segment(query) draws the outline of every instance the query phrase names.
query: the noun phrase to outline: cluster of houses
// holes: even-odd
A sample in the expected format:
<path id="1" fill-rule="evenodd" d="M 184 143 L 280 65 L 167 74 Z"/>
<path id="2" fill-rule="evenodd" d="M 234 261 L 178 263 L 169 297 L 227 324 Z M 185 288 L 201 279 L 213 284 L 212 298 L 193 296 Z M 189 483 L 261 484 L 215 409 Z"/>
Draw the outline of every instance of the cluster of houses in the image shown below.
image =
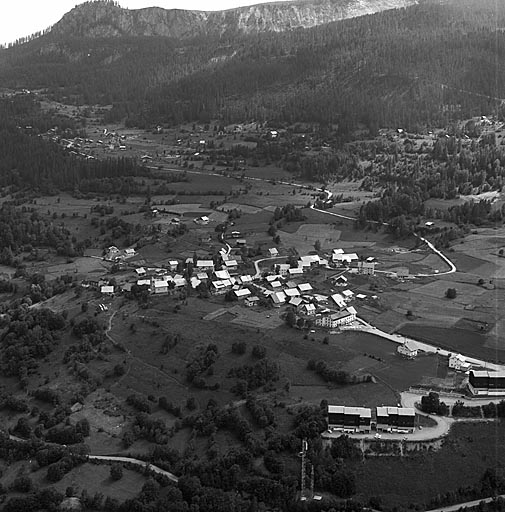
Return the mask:
<path id="1" fill-rule="evenodd" d="M 197 259 L 189 258 L 185 261 L 171 260 L 161 268 L 136 267 L 137 280 L 123 285 L 120 291 L 130 291 L 133 285 L 144 286 L 153 294 L 168 294 L 175 290 L 190 286 L 194 289 L 200 289 L 202 283 L 210 295 L 222 295 L 230 293 L 232 298 L 242 302 L 247 306 L 252 306 L 269 301 L 272 307 L 278 308 L 285 305 L 291 307 L 298 317 L 310 321 L 311 325 L 332 329 L 352 323 L 356 320 L 357 312 L 351 303 L 356 299 L 367 298 L 362 294 L 355 295 L 349 288 L 344 272 L 332 279 L 334 285 L 343 288 L 331 296 L 315 293 L 310 282 L 303 282 L 304 273 L 316 267 L 329 269 L 339 264 L 347 268 L 353 262 L 366 265 L 364 273 L 373 273 L 374 259 L 360 260 L 356 253 L 346 254 L 343 249 L 334 249 L 329 259 L 315 254 L 301 256 L 296 262 L 274 264 L 274 274 L 265 276 L 261 284 L 248 274 L 241 275 L 239 271 L 240 262 L 238 257 L 233 256 L 223 249 L 220 256 L 218 265 L 214 259 Z M 114 262 L 121 262 L 136 255 L 135 250 L 130 248 L 121 250 L 112 245 L 106 252 L 105 259 Z M 120 289 L 107 282 L 99 282 L 95 287 L 103 294 L 112 294 Z M 271 256 L 278 256 L 277 248 L 273 248 L 268 250 Z M 198 222 L 209 222 L 208 217 L 199 217 Z M 240 236 L 240 232 L 233 232 L 232 237 Z"/>
<path id="2" fill-rule="evenodd" d="M 328 405 L 327 414 L 328 427 L 329 431 L 341 431 L 345 433 L 369 433 L 373 430 L 379 432 L 413 433 L 415 429 L 415 412 L 414 408 L 410 408 L 385 406 L 377 407 L 373 411 L 371 408 Z"/>
<path id="3" fill-rule="evenodd" d="M 106 129 L 104 129 L 102 134 L 100 135 L 102 138 L 95 141 L 88 138 L 76 137 L 72 138 L 68 137 L 61 137 L 58 133 L 56 128 L 50 128 L 43 136 L 54 142 L 75 156 L 80 156 L 87 159 L 95 159 L 97 158 L 89 153 L 95 148 L 103 147 L 112 150 L 126 151 L 125 141 L 126 137 L 125 135 L 120 135 L 116 132 L 111 132 Z"/>
<path id="4" fill-rule="evenodd" d="M 307 282 L 301 283 L 294 282 L 292 278 L 303 275 L 303 267 L 291 268 L 288 264 L 283 265 L 275 265 L 276 274 L 265 276 L 265 283 L 268 288 L 264 290 L 265 295 L 269 298 L 274 308 L 284 305 L 291 306 L 300 317 L 310 317 L 314 325 L 326 328 L 335 328 L 356 321 L 357 310 L 348 303 L 355 299 L 354 291 L 347 289 L 330 297 L 314 292 L 311 284 Z M 321 264 L 317 256 L 301 256 L 300 261 L 312 264 Z"/>
<path id="5" fill-rule="evenodd" d="M 110 246 L 107 250 L 105 254 L 104 259 L 107 261 L 117 262 L 125 260 L 133 257 L 137 255 L 135 249 L 131 248 L 127 248 L 123 250 L 118 249 L 116 246 Z"/>
<path id="6" fill-rule="evenodd" d="M 472 369 L 472 364 L 467 361 L 465 357 L 458 353 L 450 353 L 448 359 L 448 367 L 456 371 L 467 373 Z M 416 358 L 421 350 L 416 342 L 412 340 L 407 340 L 398 346 L 397 351 L 400 355 L 408 359 L 412 359 Z"/>

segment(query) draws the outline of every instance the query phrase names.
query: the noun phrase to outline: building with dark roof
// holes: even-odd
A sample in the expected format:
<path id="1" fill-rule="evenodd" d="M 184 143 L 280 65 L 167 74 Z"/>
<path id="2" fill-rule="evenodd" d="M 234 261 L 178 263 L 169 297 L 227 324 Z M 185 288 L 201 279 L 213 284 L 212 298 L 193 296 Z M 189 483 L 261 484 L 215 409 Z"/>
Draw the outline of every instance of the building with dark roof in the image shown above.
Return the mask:
<path id="1" fill-rule="evenodd" d="M 337 428 L 354 432 L 369 433 L 371 428 L 371 409 L 360 407 L 351 407 L 328 405 L 328 428 Z"/>
<path id="2" fill-rule="evenodd" d="M 468 388 L 473 395 L 486 396 L 498 396 L 505 395 L 505 371 L 471 370 L 469 376 Z"/>
<path id="3" fill-rule="evenodd" d="M 414 408 L 393 407 L 385 406 L 377 407 L 376 414 L 376 427 L 378 431 L 403 431 L 411 433 L 415 430 L 415 412 Z"/>

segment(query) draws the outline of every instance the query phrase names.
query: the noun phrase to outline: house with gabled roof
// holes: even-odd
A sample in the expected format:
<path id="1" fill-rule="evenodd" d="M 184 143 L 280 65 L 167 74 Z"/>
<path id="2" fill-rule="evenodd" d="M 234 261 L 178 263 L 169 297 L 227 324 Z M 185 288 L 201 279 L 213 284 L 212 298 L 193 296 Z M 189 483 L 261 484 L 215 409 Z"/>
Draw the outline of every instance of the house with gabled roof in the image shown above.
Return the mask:
<path id="1" fill-rule="evenodd" d="M 214 271 L 215 266 L 213 260 L 197 260 L 196 267 L 197 271 Z"/>
<path id="2" fill-rule="evenodd" d="M 278 274 L 281 276 L 286 276 L 288 273 L 290 269 L 290 265 L 288 264 L 279 264 L 275 265 L 276 272 L 278 269 Z"/>
<path id="3" fill-rule="evenodd" d="M 153 293 L 156 294 L 164 294 L 168 293 L 169 289 L 167 280 L 155 280 L 153 283 Z"/>
<path id="4" fill-rule="evenodd" d="M 254 306 L 258 304 L 260 300 L 257 296 L 249 296 L 247 297 L 246 297 L 244 302 L 246 306 L 250 307 Z"/>
<path id="5" fill-rule="evenodd" d="M 397 351 L 399 354 L 407 358 L 411 359 L 416 358 L 418 354 L 419 348 L 415 342 L 411 340 L 409 340 L 404 343 L 398 346 Z"/>
<path id="6" fill-rule="evenodd" d="M 279 307 L 285 303 L 286 301 L 286 296 L 284 292 L 282 291 L 277 291 L 279 292 L 274 292 L 270 294 L 270 298 L 272 302 L 274 307 Z"/>
<path id="7" fill-rule="evenodd" d="M 465 371 L 463 372 L 469 371 L 472 367 L 472 365 L 466 361 L 465 357 L 460 354 L 450 354 L 449 357 L 448 366 L 453 369 L 457 371 Z"/>
<path id="8" fill-rule="evenodd" d="M 315 315 L 316 313 L 316 307 L 314 304 L 310 303 L 307 303 L 300 306 L 300 312 L 306 315 L 311 316 Z"/>
<path id="9" fill-rule="evenodd" d="M 251 294 L 250 290 L 246 288 L 240 288 L 242 289 L 234 290 L 233 293 L 238 300 L 240 300 L 244 299 Z"/>
<path id="10" fill-rule="evenodd" d="M 252 276 L 248 275 L 243 275 L 239 277 L 240 282 L 243 284 L 245 284 L 252 283 L 253 279 Z"/>
<path id="11" fill-rule="evenodd" d="M 303 299 L 300 297 L 291 297 L 289 301 L 289 305 L 296 307 L 298 307 L 297 308 L 303 304 Z"/>
<path id="12" fill-rule="evenodd" d="M 230 275 L 227 269 L 222 269 L 224 270 L 215 271 L 214 273 L 215 277 L 219 280 L 230 279 Z"/>
<path id="13" fill-rule="evenodd" d="M 352 290 L 346 289 L 347 290 L 343 290 L 341 293 L 344 297 L 344 299 L 349 300 L 351 300 L 354 296 L 354 292 L 353 294 Z"/>
<path id="14" fill-rule="evenodd" d="M 179 262 L 176 260 L 169 260 L 167 265 L 169 270 L 174 272 L 175 271 L 177 270 Z"/>
<path id="15" fill-rule="evenodd" d="M 224 263 L 225 268 L 230 271 L 236 271 L 238 267 L 238 265 L 237 261 L 233 259 L 234 260 L 225 260 Z"/>
<path id="16" fill-rule="evenodd" d="M 335 294 L 331 296 L 331 297 L 338 307 L 345 307 L 345 303 L 346 304 L 344 296 L 338 293 Z"/>

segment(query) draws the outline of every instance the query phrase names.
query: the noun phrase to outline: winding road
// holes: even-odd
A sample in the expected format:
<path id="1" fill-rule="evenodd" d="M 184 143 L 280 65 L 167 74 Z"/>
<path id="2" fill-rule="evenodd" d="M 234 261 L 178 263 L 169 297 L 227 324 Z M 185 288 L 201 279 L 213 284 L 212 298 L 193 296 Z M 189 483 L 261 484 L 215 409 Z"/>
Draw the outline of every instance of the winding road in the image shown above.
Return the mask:
<path id="1" fill-rule="evenodd" d="M 425 238 L 415 233 L 414 232 L 414 236 L 426 243 L 430 250 L 431 250 L 441 258 L 449 267 L 449 271 L 439 272 L 439 271 L 429 274 L 415 274 L 414 277 L 433 277 L 450 274 L 456 272 L 457 269 L 453 262 L 439 250 L 429 241 Z M 318 209 L 311 205 L 311 209 L 318 212 L 329 215 L 348 220 L 354 221 L 359 220 L 355 217 L 352 217 L 327 211 L 327 210 Z M 332 196 L 331 192 L 325 191 L 328 195 L 328 199 Z M 387 223 L 379 223 L 383 225 L 387 225 Z"/>
<path id="2" fill-rule="evenodd" d="M 129 457 L 119 456 L 95 455 L 90 454 L 87 456 L 88 460 L 93 460 L 109 462 L 127 463 L 142 467 L 157 474 L 165 476 L 175 483 L 179 482 L 176 475 L 146 461 Z M 29 440 L 23 439 L 9 434 L 9 439 L 16 442 L 23 443 L 29 442 Z M 62 445 L 55 443 L 45 443 L 54 446 L 62 446 L 66 447 L 66 445 Z"/>
<path id="3" fill-rule="evenodd" d="M 165 476 L 175 483 L 179 482 L 178 481 L 178 477 L 171 473 L 145 461 L 129 457 L 115 456 L 88 455 L 88 460 L 97 460 L 101 461 L 112 462 L 127 463 L 136 465 L 144 468 L 157 474 Z"/>
<path id="4" fill-rule="evenodd" d="M 356 320 L 359 325 L 351 326 L 347 326 L 344 330 L 356 330 L 370 333 L 379 336 L 395 343 L 402 344 L 408 341 L 412 341 L 421 351 L 432 354 L 436 354 L 440 356 L 448 357 L 455 352 L 447 350 L 398 334 L 385 332 L 370 324 L 361 318 L 357 317 Z M 469 356 L 464 356 L 466 361 L 475 365 L 494 371 L 505 371 L 505 365 L 495 363 L 479 359 Z"/>
<path id="5" fill-rule="evenodd" d="M 457 512 L 463 508 L 471 508 L 478 507 L 480 503 L 489 503 L 498 498 L 505 499 L 505 494 L 486 498 L 456 504 L 426 511 L 427 512 Z"/>

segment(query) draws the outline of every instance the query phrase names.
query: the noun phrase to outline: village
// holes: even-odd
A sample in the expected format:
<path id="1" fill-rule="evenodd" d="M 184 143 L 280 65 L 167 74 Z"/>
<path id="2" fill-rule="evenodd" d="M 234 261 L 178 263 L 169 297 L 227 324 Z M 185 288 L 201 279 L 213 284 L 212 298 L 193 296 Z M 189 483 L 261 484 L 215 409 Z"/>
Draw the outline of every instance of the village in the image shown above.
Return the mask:
<path id="1" fill-rule="evenodd" d="M 476 398 L 499 397 L 505 395 L 505 372 L 500 365 L 490 365 L 485 361 L 442 349 L 402 336 L 388 334 L 378 330 L 359 317 L 360 306 L 378 301 L 380 291 L 370 292 L 362 285 L 355 286 L 356 277 L 366 278 L 380 272 L 399 282 L 416 279 L 404 266 L 393 271 L 379 271 L 381 263 L 374 257 L 334 248 L 322 254 L 312 253 L 297 257 L 280 255 L 277 247 L 268 248 L 268 256 L 254 261 L 255 274 L 244 272 L 241 251 L 247 243 L 239 231 L 235 230 L 226 237 L 225 233 L 217 237 L 225 245 L 219 252 L 204 259 L 196 256 L 184 259 L 168 259 L 162 267 L 147 267 L 132 247 L 121 250 L 114 246 L 108 247 L 103 257 L 105 261 L 122 269 L 121 275 L 112 279 L 86 280 L 81 284 L 98 292 L 103 299 L 125 293 L 144 293 L 154 297 L 175 295 L 186 296 L 191 289 L 201 300 L 209 300 L 219 308 L 204 319 L 213 320 L 231 311 L 238 306 L 268 323 L 273 314 L 275 319 L 312 336 L 317 330 L 332 335 L 351 330 L 372 332 L 395 343 L 398 357 L 413 360 L 422 354 L 434 353 L 444 358 L 449 369 L 462 375 L 467 401 Z M 322 437 L 334 437 L 344 433 L 360 439 L 373 438 L 393 441 L 402 439 L 423 440 L 440 434 L 440 426 L 432 430 L 419 424 L 418 410 L 414 407 L 397 404 L 377 404 L 376 408 L 339 405 L 327 405 L 328 429 Z M 193 220 L 197 224 L 206 226 L 211 222 L 206 215 Z M 104 310 L 104 304 L 100 304 L 99 312 Z"/>

